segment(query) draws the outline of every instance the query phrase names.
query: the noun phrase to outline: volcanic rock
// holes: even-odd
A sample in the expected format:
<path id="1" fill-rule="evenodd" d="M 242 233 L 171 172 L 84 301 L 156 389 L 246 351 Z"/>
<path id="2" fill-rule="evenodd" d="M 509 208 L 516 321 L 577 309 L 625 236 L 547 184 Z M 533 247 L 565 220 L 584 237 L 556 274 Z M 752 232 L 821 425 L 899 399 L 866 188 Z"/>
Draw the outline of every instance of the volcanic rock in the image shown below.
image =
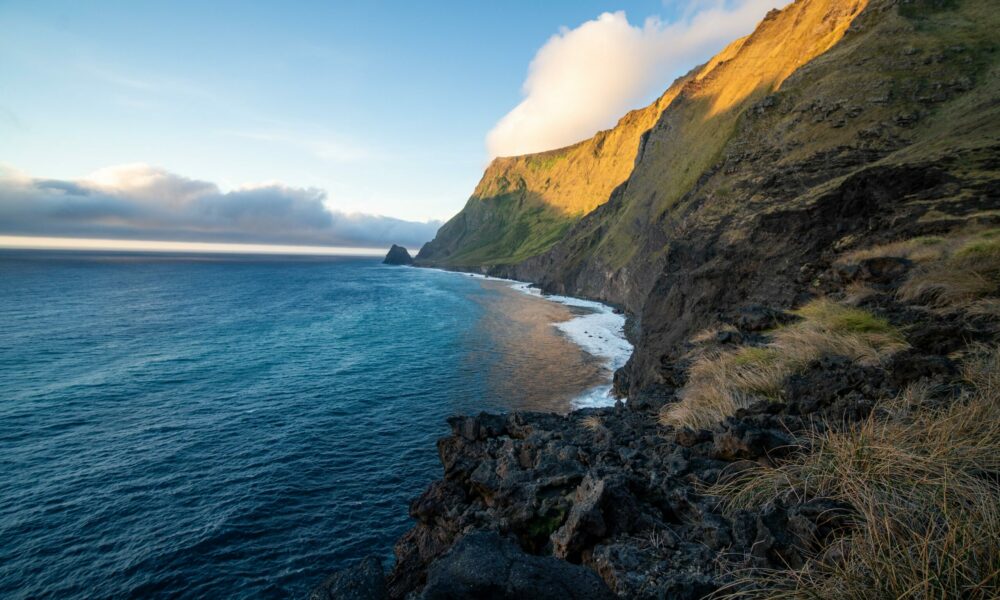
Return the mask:
<path id="1" fill-rule="evenodd" d="M 413 260 L 406 248 L 395 244 L 393 244 L 387 254 L 382 264 L 397 265 L 413 265 Z"/>

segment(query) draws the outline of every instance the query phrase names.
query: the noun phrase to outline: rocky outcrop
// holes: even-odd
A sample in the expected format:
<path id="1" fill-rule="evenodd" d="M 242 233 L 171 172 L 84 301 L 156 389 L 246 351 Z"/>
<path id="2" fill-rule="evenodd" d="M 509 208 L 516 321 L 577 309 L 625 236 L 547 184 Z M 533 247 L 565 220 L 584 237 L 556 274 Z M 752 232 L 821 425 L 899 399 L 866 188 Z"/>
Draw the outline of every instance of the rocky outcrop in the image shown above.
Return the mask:
<path id="1" fill-rule="evenodd" d="M 387 254 L 382 264 L 397 265 L 412 265 L 414 261 L 405 247 L 400 246 L 393 244 Z"/>
<path id="2" fill-rule="evenodd" d="M 595 573 L 617 597 L 700 599 L 730 582 L 731 574 L 723 565 L 776 569 L 801 566 L 819 551 L 829 551 L 834 540 L 850 534 L 854 516 L 852 507 L 824 498 L 781 497 L 754 510 L 724 511 L 718 498 L 705 493 L 710 487 L 754 467 L 771 464 L 801 450 L 801 434 L 849 426 L 880 410 L 876 399 L 892 397 L 916 380 L 945 394 L 957 369 L 938 344 L 927 339 L 929 331 L 950 327 L 952 340 L 996 343 L 998 328 L 962 322 L 929 323 L 925 313 L 898 303 L 889 289 L 868 300 L 868 308 L 912 334 L 913 347 L 882 366 L 865 366 L 841 356 L 823 356 L 786 380 L 780 401 L 760 402 L 705 430 L 664 427 L 656 421 L 660 404 L 678 401 L 675 393 L 666 393 L 660 402 L 619 404 L 611 408 L 580 410 L 567 415 L 520 413 L 450 418 L 451 434 L 437 442 L 444 475 L 411 503 L 410 513 L 416 524 L 396 545 L 397 561 L 387 580 L 390 597 L 459 598 L 603 597 L 607 592 L 592 579 Z M 750 305 L 734 315 L 735 334 L 751 340 L 763 323 L 781 323 L 793 318 L 777 310 Z"/>
<path id="3" fill-rule="evenodd" d="M 427 583 L 419 597 L 423 600 L 447 600 L 461 598 L 493 599 L 516 598 L 564 598 L 568 600 L 610 600 L 614 596 L 600 577 L 591 570 L 553 558 L 527 554 L 515 543 L 493 532 L 474 532 L 462 537 L 451 550 L 433 564 L 428 570 Z"/>

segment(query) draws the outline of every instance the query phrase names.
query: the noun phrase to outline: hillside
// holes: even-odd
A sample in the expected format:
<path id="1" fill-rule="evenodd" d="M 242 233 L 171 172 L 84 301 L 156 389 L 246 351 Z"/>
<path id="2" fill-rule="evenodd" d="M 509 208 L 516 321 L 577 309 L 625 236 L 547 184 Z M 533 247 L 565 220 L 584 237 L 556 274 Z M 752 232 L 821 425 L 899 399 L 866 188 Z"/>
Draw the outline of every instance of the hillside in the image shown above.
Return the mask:
<path id="1" fill-rule="evenodd" d="M 820 261 L 830 250 L 903 234 L 904 228 L 932 230 L 935 215 L 942 216 L 938 228 L 948 228 L 994 199 L 982 197 L 995 180 L 998 122 L 995 37 L 989 28 L 997 21 L 984 0 L 895 2 L 889 1 L 801 0 L 780 11 L 772 11 L 751 35 L 735 42 L 715 58 L 672 86 L 656 124 L 642 136 L 631 175 L 599 206 L 575 222 L 540 228 L 545 242 L 522 247 L 515 256 L 478 243 L 502 238 L 537 239 L 524 219 L 511 226 L 504 196 L 483 204 L 475 197 L 417 256 L 418 264 L 480 270 L 538 283 L 547 290 L 599 299 L 622 307 L 634 318 L 637 352 L 621 381 L 631 394 L 666 383 L 658 366 L 686 336 L 709 324 L 717 314 L 750 301 L 790 306 L 802 292 L 800 265 Z M 836 206 L 851 203 L 858 192 L 902 199 L 932 187 L 934 197 L 876 205 L 859 200 L 854 213 Z M 784 231 L 767 226 L 785 212 Z M 831 228 L 827 214 L 846 218 Z M 534 157 L 515 159 L 526 165 Z"/>
<path id="2" fill-rule="evenodd" d="M 614 379 L 623 404 L 562 415 L 521 413 L 454 417 L 438 448 L 444 472 L 409 508 L 416 524 L 396 544 L 396 564 L 384 577 L 376 563 L 340 574 L 317 594 L 365 581 L 386 597 L 603 598 L 971 598 L 1000 598 L 1000 209 L 1000 14 L 991 0 L 797 0 L 671 87 L 651 128 L 639 136 L 632 169 L 605 199 L 581 217 L 567 211 L 537 231 L 523 218 L 528 196 L 476 198 L 418 254 L 418 264 L 468 269 L 535 282 L 547 291 L 604 300 L 624 308 L 635 352 Z M 501 172 L 510 180 L 541 154 L 494 163 L 478 189 L 488 196 Z M 555 189 L 557 181 L 532 179 L 532 185 Z M 499 240 L 535 240 L 530 244 L 493 245 Z"/>
<path id="3" fill-rule="evenodd" d="M 640 139 L 651 127 L 668 119 L 675 129 L 670 132 L 671 147 L 683 150 L 662 176 L 676 178 L 671 187 L 678 190 L 693 183 L 686 180 L 704 169 L 725 141 L 740 107 L 779 85 L 796 68 L 820 54 L 841 38 L 854 16 L 865 6 L 863 0 L 846 5 L 836 2 L 797 4 L 784 13 L 773 12 L 751 36 L 734 41 L 723 52 L 678 80 L 653 104 L 625 115 L 614 128 L 572 146 L 541 153 L 494 159 L 463 210 L 441 228 L 435 239 L 423 248 L 418 259 L 426 264 L 464 268 L 513 264 L 552 248 L 573 223 L 607 201 L 612 191 L 631 175 L 637 156 L 646 151 Z M 783 35 L 795 21 L 796 36 Z M 650 141 L 658 145 L 658 136 Z"/>

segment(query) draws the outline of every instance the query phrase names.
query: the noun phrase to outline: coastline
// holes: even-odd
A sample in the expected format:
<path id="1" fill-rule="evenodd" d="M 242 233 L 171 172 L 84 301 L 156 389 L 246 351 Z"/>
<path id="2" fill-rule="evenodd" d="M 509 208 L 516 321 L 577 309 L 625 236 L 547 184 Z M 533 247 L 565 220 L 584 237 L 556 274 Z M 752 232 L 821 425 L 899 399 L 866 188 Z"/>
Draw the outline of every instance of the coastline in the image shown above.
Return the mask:
<path id="1" fill-rule="evenodd" d="M 851 543 L 841 534 L 850 527 L 851 504 L 833 497 L 788 497 L 733 512 L 720 502 L 718 489 L 740 475 L 795 459 L 797 444 L 818 422 L 837 435 L 880 414 L 876 403 L 896 397 L 910 385 L 952 382 L 959 365 L 938 354 L 935 324 L 922 323 L 923 314 L 894 299 L 908 272 L 896 272 L 865 308 L 887 328 L 911 331 L 905 346 L 876 366 L 825 352 L 779 381 L 780 399 L 757 401 L 705 425 L 663 424 L 664 407 L 678 407 L 685 398 L 676 389 L 664 398 L 639 397 L 627 403 L 556 413 L 517 411 L 502 414 L 485 413 L 448 418 L 451 433 L 436 442 L 444 473 L 409 504 L 414 526 L 395 543 L 395 560 L 388 572 L 374 556 L 330 576 L 313 590 L 313 599 L 339 598 L 342 591 L 363 585 L 374 591 L 370 598 L 432 598 L 486 597 L 494 590 L 506 590 L 504 597 L 705 598 L 735 583 L 734 564 L 769 572 L 804 564 L 833 543 Z M 748 305 L 725 323 L 726 328 L 696 343 L 699 357 L 731 356 L 736 340 L 756 342 L 743 348 L 767 347 L 783 322 L 794 332 L 817 326 L 823 316 Z M 594 337 L 585 317 L 620 316 L 608 308 L 554 325 L 561 330 L 584 335 L 596 353 L 609 339 Z M 469 273 L 473 277 L 498 280 L 519 292 L 596 311 L 603 305 L 589 300 L 545 295 L 527 283 Z M 993 329 L 982 332 L 983 339 L 995 340 Z M 813 300 L 811 306 L 825 306 L 833 300 Z M 841 307 L 850 316 L 863 309 Z"/>
<path id="2" fill-rule="evenodd" d="M 601 385 L 590 387 L 571 400 L 570 412 L 580 409 L 610 407 L 625 399 L 616 397 L 613 392 L 613 377 L 616 370 L 624 366 L 635 349 L 625 334 L 625 316 L 611 306 L 597 301 L 561 295 L 547 294 L 538 288 L 535 283 L 470 272 L 415 265 L 413 267 L 509 284 L 510 288 L 524 294 L 569 307 L 586 310 L 565 321 L 551 323 L 563 335 L 587 354 L 601 360 L 607 373 L 606 381 Z"/>

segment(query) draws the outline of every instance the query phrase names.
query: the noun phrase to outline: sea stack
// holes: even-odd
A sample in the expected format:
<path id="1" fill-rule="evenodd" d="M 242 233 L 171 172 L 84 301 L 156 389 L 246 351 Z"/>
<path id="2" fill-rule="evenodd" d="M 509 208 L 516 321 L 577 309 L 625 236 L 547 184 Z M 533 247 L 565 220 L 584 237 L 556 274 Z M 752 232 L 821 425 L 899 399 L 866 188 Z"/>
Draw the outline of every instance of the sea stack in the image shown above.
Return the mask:
<path id="1" fill-rule="evenodd" d="M 395 244 L 393 244 L 386 256 L 382 264 L 397 265 L 409 265 L 413 264 L 413 260 L 406 248 Z"/>

